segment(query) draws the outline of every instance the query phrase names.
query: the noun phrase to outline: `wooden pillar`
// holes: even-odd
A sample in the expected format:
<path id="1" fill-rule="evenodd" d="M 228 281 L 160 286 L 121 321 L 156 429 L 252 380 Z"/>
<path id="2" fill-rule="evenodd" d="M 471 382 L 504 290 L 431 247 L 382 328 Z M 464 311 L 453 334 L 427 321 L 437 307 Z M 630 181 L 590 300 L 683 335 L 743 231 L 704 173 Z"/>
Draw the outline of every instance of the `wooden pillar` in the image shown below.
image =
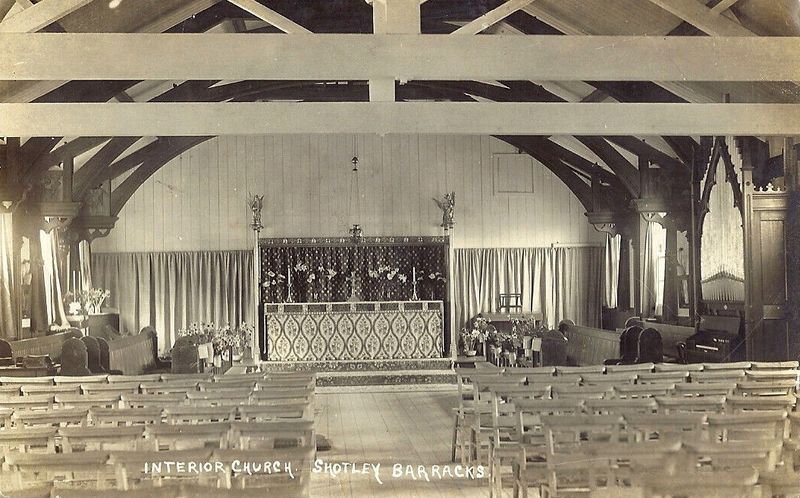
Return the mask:
<path id="1" fill-rule="evenodd" d="M 798 158 L 797 142 L 792 138 L 786 138 L 784 144 L 784 173 L 787 191 L 786 236 L 786 269 L 787 297 L 786 310 L 788 334 L 789 358 L 794 359 L 800 357 L 800 162 Z"/>
<path id="2" fill-rule="evenodd" d="M 678 283 L 677 274 L 677 230 L 674 222 L 671 221 L 665 224 L 666 232 L 665 268 L 663 298 L 662 322 L 666 323 L 675 323 L 677 320 L 679 305 L 677 287 Z"/>

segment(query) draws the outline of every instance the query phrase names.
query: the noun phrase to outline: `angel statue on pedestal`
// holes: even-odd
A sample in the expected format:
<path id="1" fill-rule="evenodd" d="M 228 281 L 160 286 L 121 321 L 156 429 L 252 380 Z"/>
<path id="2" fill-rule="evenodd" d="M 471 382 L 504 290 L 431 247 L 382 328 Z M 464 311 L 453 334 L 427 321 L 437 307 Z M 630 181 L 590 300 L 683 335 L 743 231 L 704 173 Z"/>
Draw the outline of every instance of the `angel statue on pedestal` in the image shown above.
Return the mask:
<path id="1" fill-rule="evenodd" d="M 249 199 L 248 204 L 252 214 L 251 228 L 255 231 L 260 231 L 263 227 L 261 220 L 261 213 L 263 205 L 263 195 L 253 195 L 252 199 Z"/>
<path id="2" fill-rule="evenodd" d="M 441 225 L 445 230 L 452 229 L 455 223 L 454 220 L 455 192 L 448 193 L 445 193 L 443 198 L 441 200 L 433 198 L 434 201 L 442 211 L 442 223 Z"/>

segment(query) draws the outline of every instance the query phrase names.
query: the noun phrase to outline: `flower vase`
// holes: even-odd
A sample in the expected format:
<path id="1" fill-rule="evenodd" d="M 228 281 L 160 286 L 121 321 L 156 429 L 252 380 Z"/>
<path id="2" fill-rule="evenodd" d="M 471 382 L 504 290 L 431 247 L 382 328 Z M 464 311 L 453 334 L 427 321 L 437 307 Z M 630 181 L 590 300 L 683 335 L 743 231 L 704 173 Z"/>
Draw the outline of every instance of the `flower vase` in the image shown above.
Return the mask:
<path id="1" fill-rule="evenodd" d="M 467 357 L 472 357 L 477 356 L 477 351 L 473 349 L 469 350 L 468 349 L 465 353 Z"/>

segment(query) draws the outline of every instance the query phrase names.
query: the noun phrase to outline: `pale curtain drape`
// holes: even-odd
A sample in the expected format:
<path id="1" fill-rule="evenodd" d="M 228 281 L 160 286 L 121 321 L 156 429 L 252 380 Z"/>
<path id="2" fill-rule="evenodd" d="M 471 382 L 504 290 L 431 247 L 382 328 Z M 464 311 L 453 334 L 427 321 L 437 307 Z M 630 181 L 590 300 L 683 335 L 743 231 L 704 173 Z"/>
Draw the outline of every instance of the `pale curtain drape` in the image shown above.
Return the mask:
<path id="1" fill-rule="evenodd" d="M 620 253 L 621 237 L 620 235 L 611 236 L 610 234 L 606 234 L 604 257 L 603 276 L 604 280 L 603 285 L 603 305 L 607 308 L 617 308 L 617 300 L 619 280 Z"/>
<path id="2" fill-rule="evenodd" d="M 454 250 L 453 275 L 453 286 L 456 327 L 460 328 L 472 317 L 481 312 L 497 312 L 499 293 L 522 293 L 523 311 L 541 312 L 545 323 L 554 328 L 562 319 L 570 319 L 581 325 L 598 326 L 600 321 L 601 286 L 602 282 L 603 249 L 594 247 L 555 247 L 551 248 L 510 248 L 458 249 Z"/>
<path id="3" fill-rule="evenodd" d="M 59 257 L 59 234 L 57 229 L 47 232 L 40 230 L 39 234 L 42 263 L 42 274 L 44 285 L 44 301 L 48 325 L 55 325 L 59 327 L 65 327 L 69 326 L 64 304 L 61 279 L 62 271 L 61 267 L 63 263 Z M 38 323 L 34 328 L 38 330 L 47 330 Z"/>
<path id="4" fill-rule="evenodd" d="M 660 282 L 663 278 L 665 268 L 666 230 L 659 224 L 655 222 L 648 222 L 647 224 L 644 248 L 642 252 L 641 291 L 641 312 L 644 317 L 651 317 L 661 314 L 663 306 L 663 286 Z"/>
<path id="5" fill-rule="evenodd" d="M 17 305 L 13 288 L 14 284 L 13 275 L 13 244 L 12 215 L 8 213 L 1 213 L 0 218 L 0 338 L 16 339 L 17 335 L 18 324 Z"/>
<path id="6" fill-rule="evenodd" d="M 176 332 L 194 322 L 237 325 L 243 322 L 254 323 L 253 251 L 210 251 L 204 252 L 120 253 L 92 253 L 93 286 L 110 290 L 109 306 L 119 309 L 122 332 L 135 333 L 145 326 L 152 325 L 158 332 L 159 352 L 169 351 L 176 337 Z"/>

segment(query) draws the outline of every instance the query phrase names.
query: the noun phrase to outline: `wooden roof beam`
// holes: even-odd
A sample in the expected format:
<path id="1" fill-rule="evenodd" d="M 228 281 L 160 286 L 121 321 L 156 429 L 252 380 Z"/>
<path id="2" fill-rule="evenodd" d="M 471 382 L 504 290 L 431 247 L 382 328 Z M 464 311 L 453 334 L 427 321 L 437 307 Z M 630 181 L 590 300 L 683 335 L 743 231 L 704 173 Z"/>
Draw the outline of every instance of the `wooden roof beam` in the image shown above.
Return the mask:
<path id="1" fill-rule="evenodd" d="M 227 0 L 231 3 L 252 14 L 258 18 L 277 28 L 286 33 L 311 33 L 311 31 L 271 9 L 268 8 L 255 0 Z"/>
<path id="2" fill-rule="evenodd" d="M 753 32 L 728 17 L 722 16 L 702 4 L 696 0 L 649 0 L 654 4 L 696 27 L 709 35 L 717 37 L 752 37 L 756 35 Z"/>
<path id="3" fill-rule="evenodd" d="M 334 129 L 342 133 L 378 133 L 564 135 L 730 135 L 779 136 L 800 135 L 800 104 L 638 104 L 450 102 L 374 102 L 300 103 L 256 102 L 252 103 L 116 103 L 0 104 L 0 128 L 5 136 L 180 136 L 327 133 Z M 670 156 L 670 162 L 681 163 Z"/>
<path id="4" fill-rule="evenodd" d="M 484 36 L 456 37 L 445 35 L 300 34 L 296 35 L 262 34 L 215 34 L 211 44 L 208 37 L 196 34 L 14 33 L 0 37 L 0 79 L 31 80 L 326 80 L 334 81 L 382 79 L 425 80 L 622 81 L 800 81 L 800 64 L 786 64 L 787 60 L 800 59 L 800 37 L 751 37 L 543 36 Z M 122 56 L 127 64 L 117 64 Z"/>
<path id="5" fill-rule="evenodd" d="M 496 8 L 477 18 L 452 32 L 453 35 L 473 35 L 477 34 L 525 7 L 535 0 L 509 0 Z"/>
<path id="6" fill-rule="evenodd" d="M 2 21 L 11 9 L 15 4 L 15 0 L 0 0 L 0 21 Z"/>
<path id="7" fill-rule="evenodd" d="M 47 26 L 86 5 L 94 0 L 41 0 L 41 1 L 10 17 L 3 20 L 0 24 L 0 33 L 25 33 L 37 31 Z"/>

